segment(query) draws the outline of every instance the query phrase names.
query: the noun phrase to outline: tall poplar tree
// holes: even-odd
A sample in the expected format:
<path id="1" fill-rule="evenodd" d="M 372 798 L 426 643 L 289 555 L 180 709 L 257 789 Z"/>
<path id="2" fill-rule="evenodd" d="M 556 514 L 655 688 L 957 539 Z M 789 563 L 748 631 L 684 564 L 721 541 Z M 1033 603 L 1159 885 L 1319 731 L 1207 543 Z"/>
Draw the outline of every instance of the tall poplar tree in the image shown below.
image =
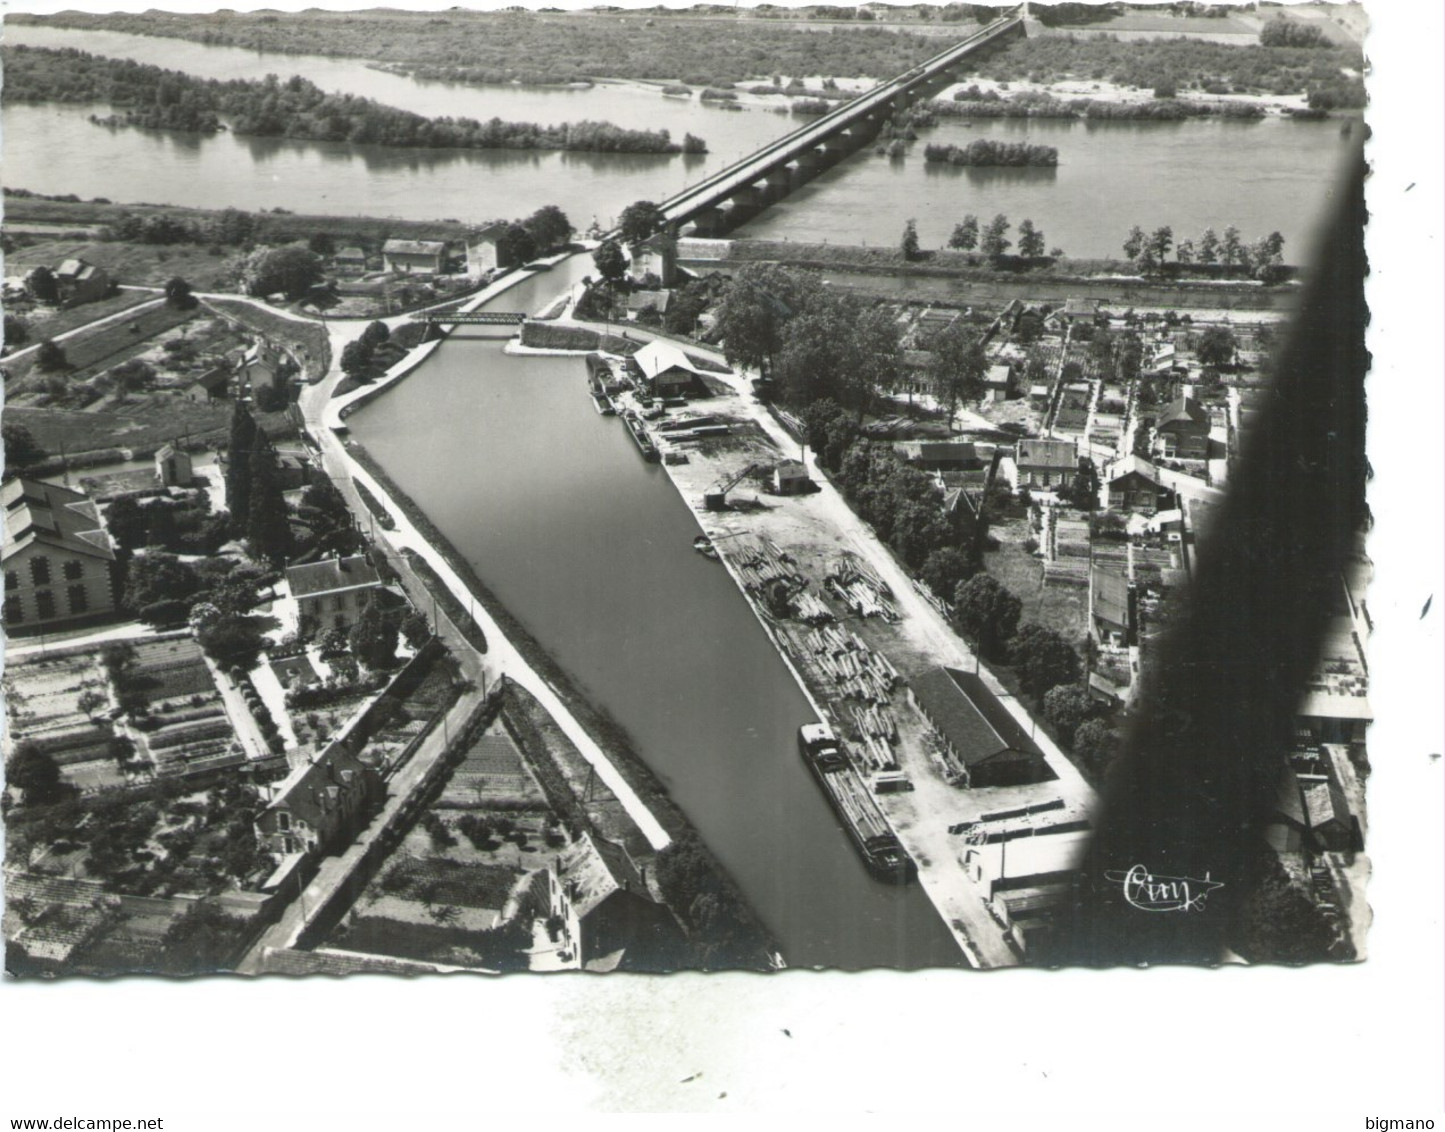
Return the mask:
<path id="1" fill-rule="evenodd" d="M 249 411 L 239 399 L 234 404 L 231 423 L 226 481 L 226 501 L 234 529 L 238 535 L 246 531 L 251 497 L 251 477 L 250 462 L 259 432 Z"/>

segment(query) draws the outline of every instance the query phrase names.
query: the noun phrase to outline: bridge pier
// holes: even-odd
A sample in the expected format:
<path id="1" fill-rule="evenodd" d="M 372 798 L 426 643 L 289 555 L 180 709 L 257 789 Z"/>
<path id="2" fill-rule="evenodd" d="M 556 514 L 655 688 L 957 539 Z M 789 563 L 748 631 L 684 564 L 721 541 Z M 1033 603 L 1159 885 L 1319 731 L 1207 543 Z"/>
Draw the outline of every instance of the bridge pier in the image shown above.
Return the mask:
<path id="1" fill-rule="evenodd" d="M 788 168 L 784 168 L 769 174 L 765 180 L 763 192 L 769 204 L 785 198 L 793 187 L 793 177 Z"/>
<path id="2" fill-rule="evenodd" d="M 797 188 L 815 178 L 825 166 L 822 157 L 815 152 L 809 152 L 801 155 L 790 164 L 792 187 Z"/>
<path id="3" fill-rule="evenodd" d="M 695 213 L 683 230 L 684 235 L 692 235 L 699 238 L 714 238 L 723 234 L 724 230 L 723 221 L 723 211 L 719 208 L 712 207 L 701 209 Z"/>

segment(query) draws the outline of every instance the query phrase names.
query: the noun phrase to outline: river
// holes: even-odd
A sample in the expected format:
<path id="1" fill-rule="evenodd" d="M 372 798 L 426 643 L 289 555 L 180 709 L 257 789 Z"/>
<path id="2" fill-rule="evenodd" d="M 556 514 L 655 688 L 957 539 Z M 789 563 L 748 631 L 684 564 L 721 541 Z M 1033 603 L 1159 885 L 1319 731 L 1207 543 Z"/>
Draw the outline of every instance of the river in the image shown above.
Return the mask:
<path id="1" fill-rule="evenodd" d="M 211 207 L 284 208 L 296 212 L 478 220 L 525 215 L 543 203 L 556 203 L 581 228 L 596 218 L 606 225 L 635 199 L 662 199 L 797 126 L 801 120 L 760 107 L 730 112 L 635 84 L 604 84 L 587 91 L 423 82 L 378 71 L 359 61 L 276 54 L 107 32 L 23 26 L 4 29 L 9 43 L 74 47 L 223 79 L 301 73 L 327 89 L 361 94 L 419 113 L 555 123 L 592 117 L 630 128 L 668 129 L 677 141 L 688 131 L 707 139 L 711 153 L 695 157 L 508 151 L 395 150 L 381 147 L 97 127 L 86 116 L 110 112 L 105 106 L 5 105 L 6 183 L 45 193 Z M 1041 120 L 945 121 L 922 135 L 901 161 L 860 152 L 760 215 L 736 234 L 794 240 L 896 245 L 906 219 L 916 219 L 922 247 L 939 247 L 964 213 L 1034 220 L 1050 244 L 1076 256 L 1117 255 L 1130 227 L 1172 225 L 1178 238 L 1234 224 L 1248 240 L 1279 229 L 1289 254 L 1306 246 L 1348 149 L 1335 122 L 1295 122 L 1276 118 L 1258 122 L 1092 123 Z M 1057 145 L 1061 161 L 1056 169 L 960 169 L 925 164 L 921 148 L 928 142 L 964 144 L 980 136 Z"/>
<path id="2" fill-rule="evenodd" d="M 700 527 L 660 466 L 643 463 L 619 419 L 599 416 L 591 405 L 581 358 L 506 357 L 501 340 L 463 329 L 442 346 L 416 375 L 347 419 L 351 431 L 428 514 L 591 700 L 609 710 L 778 938 L 789 965 L 853 968 L 959 965 L 963 957 L 920 889 L 888 887 L 871 879 L 796 751 L 796 729 L 815 715 L 726 571 L 690 548 Z M 496 309 L 534 310 L 591 268 L 585 256 L 499 295 Z"/>

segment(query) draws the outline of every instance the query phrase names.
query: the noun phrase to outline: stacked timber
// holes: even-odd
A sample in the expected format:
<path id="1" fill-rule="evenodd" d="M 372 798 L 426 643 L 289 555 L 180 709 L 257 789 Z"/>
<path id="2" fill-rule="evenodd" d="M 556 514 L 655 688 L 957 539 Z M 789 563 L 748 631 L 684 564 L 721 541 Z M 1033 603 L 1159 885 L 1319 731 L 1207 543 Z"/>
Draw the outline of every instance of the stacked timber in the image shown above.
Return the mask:
<path id="1" fill-rule="evenodd" d="M 892 592 L 887 584 L 868 563 L 856 555 L 845 552 L 835 560 L 825 580 L 827 590 L 852 611 L 863 617 L 876 616 L 890 622 L 897 622 L 901 617 L 892 599 Z"/>
<path id="2" fill-rule="evenodd" d="M 791 583 L 799 581 L 799 575 L 787 555 L 769 539 L 734 539 L 727 551 L 729 558 L 743 578 L 745 586 L 751 590 L 760 591 L 771 582 L 780 580 Z"/>

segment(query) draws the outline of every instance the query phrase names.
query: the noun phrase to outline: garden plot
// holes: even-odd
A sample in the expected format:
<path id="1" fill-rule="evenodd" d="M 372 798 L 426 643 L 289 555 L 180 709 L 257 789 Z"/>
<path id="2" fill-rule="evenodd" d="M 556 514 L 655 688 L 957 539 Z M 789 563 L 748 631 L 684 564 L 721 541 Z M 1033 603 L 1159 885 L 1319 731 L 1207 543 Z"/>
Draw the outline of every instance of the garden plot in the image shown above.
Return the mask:
<path id="1" fill-rule="evenodd" d="M 234 741 L 234 731 L 199 645 L 190 638 L 145 642 L 135 647 L 135 659 L 130 680 L 150 698 L 150 712 L 135 724 L 158 777 L 169 777 L 238 764 L 244 757 Z"/>
<path id="2" fill-rule="evenodd" d="M 107 717 L 113 705 L 96 653 L 75 653 L 57 656 L 43 654 L 7 666 L 4 684 L 11 736 L 18 733 L 56 761 L 65 779 L 86 793 L 126 781 L 116 761 L 119 757 L 114 726 Z"/>

